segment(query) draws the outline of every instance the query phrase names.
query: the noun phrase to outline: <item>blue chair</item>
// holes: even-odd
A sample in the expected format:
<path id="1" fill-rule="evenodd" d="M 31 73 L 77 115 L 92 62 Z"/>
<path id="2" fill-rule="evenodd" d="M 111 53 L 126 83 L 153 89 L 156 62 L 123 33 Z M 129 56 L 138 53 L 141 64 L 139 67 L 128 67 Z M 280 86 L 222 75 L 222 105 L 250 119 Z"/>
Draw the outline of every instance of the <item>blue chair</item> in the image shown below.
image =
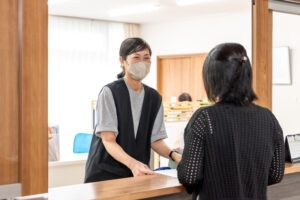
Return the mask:
<path id="1" fill-rule="evenodd" d="M 89 151 L 92 138 L 93 134 L 85 133 L 80 133 L 76 134 L 74 139 L 73 146 L 73 153 L 88 153 Z"/>

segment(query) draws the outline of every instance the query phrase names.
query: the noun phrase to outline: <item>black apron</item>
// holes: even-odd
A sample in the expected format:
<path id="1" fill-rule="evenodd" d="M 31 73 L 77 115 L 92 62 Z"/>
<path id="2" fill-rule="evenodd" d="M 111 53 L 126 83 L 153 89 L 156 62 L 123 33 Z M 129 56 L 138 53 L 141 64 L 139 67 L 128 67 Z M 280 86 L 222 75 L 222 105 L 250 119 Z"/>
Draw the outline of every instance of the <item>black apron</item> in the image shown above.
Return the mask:
<path id="1" fill-rule="evenodd" d="M 134 128 L 129 92 L 126 84 L 122 78 L 107 85 L 112 92 L 116 108 L 118 123 L 118 134 L 116 141 L 123 149 L 127 154 L 139 161 L 149 166 L 151 145 L 151 136 L 154 123 L 161 104 L 161 97 L 157 91 L 143 84 L 145 93 L 141 114 L 136 137 L 134 135 Z M 106 151 L 101 138 L 95 135 L 94 132 L 92 140 L 86 165 L 85 176 L 84 183 L 108 180 L 120 178 L 131 177 L 133 176 L 131 170 L 121 163 L 117 161 Z"/>

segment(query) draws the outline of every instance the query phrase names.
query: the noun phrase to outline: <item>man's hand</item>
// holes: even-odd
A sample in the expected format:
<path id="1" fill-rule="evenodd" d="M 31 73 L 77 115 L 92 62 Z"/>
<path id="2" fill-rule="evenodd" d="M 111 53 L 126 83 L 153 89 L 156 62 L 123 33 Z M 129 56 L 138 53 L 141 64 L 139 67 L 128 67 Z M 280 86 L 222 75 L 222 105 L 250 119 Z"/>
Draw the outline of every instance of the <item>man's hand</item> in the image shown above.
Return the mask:
<path id="1" fill-rule="evenodd" d="M 138 176 L 150 174 L 156 174 L 151 170 L 150 170 L 148 166 L 138 161 L 126 153 L 119 144 L 116 143 L 116 137 L 114 133 L 112 132 L 101 132 L 101 135 L 103 143 L 108 153 L 115 159 L 128 167 L 132 172 L 134 176 Z"/>
<path id="2" fill-rule="evenodd" d="M 173 160 L 174 159 L 176 163 L 179 163 L 181 161 L 182 155 L 176 152 L 173 152 L 172 155 Z"/>
<path id="3" fill-rule="evenodd" d="M 130 164 L 129 163 L 129 167 L 132 172 L 135 178 L 137 176 L 150 175 L 154 175 L 155 173 L 146 165 L 136 160 L 132 160 Z"/>

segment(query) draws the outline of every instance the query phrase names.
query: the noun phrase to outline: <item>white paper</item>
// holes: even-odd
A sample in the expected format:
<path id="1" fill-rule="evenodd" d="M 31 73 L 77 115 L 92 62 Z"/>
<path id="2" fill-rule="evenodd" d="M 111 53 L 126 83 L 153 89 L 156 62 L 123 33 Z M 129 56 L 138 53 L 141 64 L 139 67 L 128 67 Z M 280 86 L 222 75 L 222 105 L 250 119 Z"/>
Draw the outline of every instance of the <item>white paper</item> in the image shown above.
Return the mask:
<path id="1" fill-rule="evenodd" d="M 169 176 L 176 178 L 177 178 L 177 170 L 175 169 L 171 169 L 167 170 L 163 170 L 155 171 L 155 173 L 161 174 Z"/>

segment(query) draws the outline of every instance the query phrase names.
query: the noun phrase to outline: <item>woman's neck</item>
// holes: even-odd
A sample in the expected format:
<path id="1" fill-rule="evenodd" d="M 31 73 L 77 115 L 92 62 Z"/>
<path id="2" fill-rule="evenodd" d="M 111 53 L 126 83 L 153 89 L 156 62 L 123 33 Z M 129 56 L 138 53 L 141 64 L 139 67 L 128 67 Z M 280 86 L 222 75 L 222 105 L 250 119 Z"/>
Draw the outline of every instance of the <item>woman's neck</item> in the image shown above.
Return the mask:
<path id="1" fill-rule="evenodd" d="M 142 85 L 141 81 L 135 80 L 130 77 L 131 76 L 126 74 L 124 78 L 124 79 L 126 82 L 135 92 L 140 93 L 142 90 Z"/>

